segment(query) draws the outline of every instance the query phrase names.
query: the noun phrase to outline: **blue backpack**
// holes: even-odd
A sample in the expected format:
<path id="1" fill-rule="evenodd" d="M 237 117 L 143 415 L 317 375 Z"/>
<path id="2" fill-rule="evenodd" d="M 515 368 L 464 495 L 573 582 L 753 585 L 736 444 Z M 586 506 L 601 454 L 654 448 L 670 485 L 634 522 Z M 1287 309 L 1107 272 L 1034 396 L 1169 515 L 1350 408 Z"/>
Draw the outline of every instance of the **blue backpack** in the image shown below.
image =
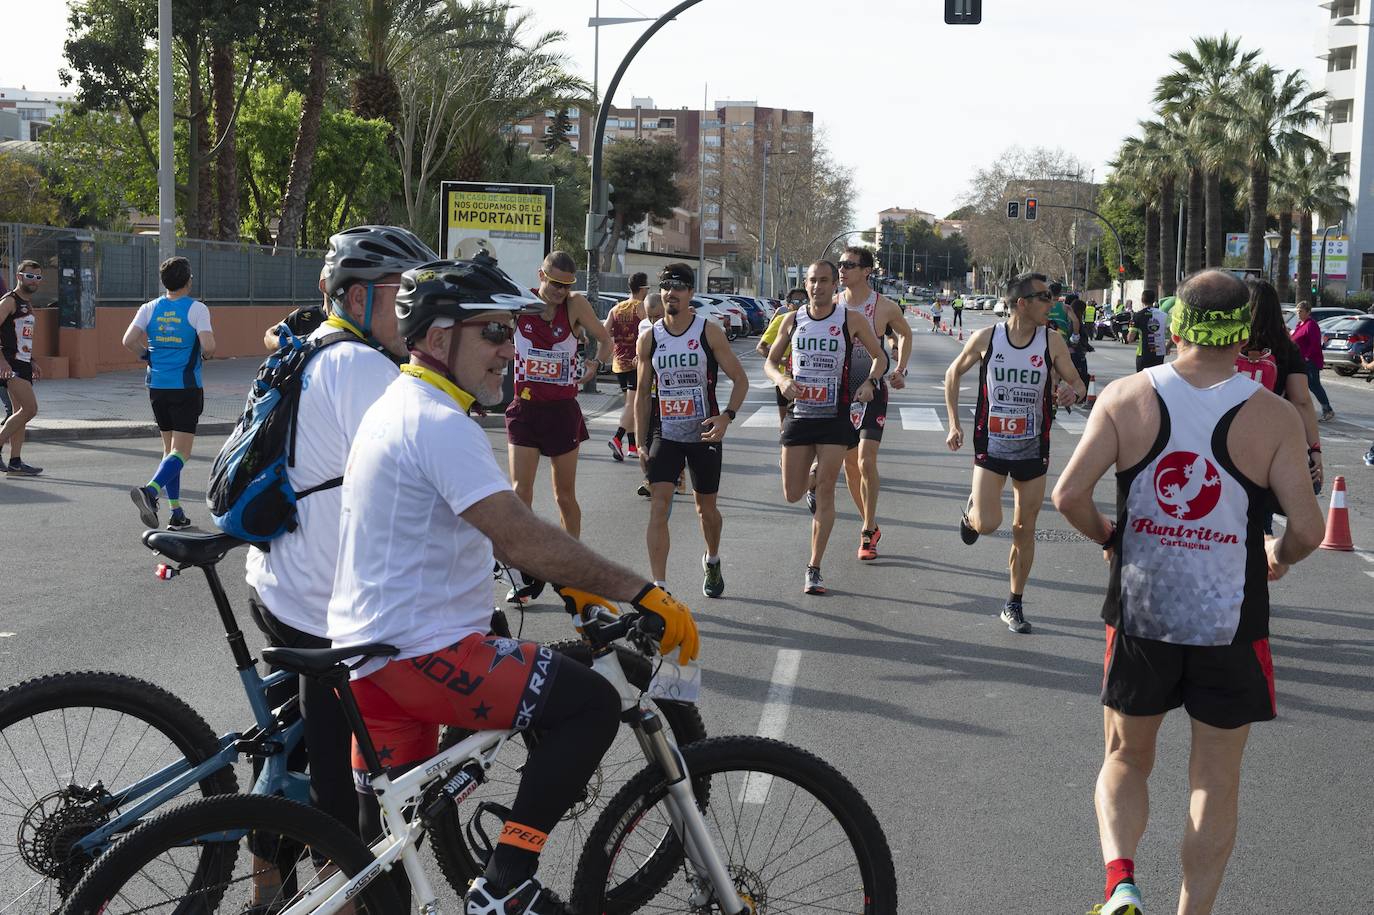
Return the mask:
<path id="1" fill-rule="evenodd" d="M 224 532 L 268 550 L 270 541 L 297 528 L 296 502 L 314 493 L 341 485 L 343 477 L 336 477 L 303 491 L 295 492 L 287 476 L 287 468 L 294 466 L 296 421 L 305 368 L 321 350 L 336 343 L 351 341 L 368 345 L 353 333 L 342 331 L 308 342 L 284 330 L 280 347 L 263 363 L 249 393 L 243 414 L 212 464 L 206 498 L 215 525 Z"/>

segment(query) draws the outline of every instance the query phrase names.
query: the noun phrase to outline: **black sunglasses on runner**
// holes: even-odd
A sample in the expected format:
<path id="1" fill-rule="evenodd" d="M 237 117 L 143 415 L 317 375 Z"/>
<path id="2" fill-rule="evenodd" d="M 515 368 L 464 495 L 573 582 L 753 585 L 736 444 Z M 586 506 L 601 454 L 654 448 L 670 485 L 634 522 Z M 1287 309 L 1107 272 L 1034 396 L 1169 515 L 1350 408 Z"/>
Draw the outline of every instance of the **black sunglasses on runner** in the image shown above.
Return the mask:
<path id="1" fill-rule="evenodd" d="M 461 322 L 463 326 L 481 327 L 480 334 L 482 339 L 495 345 L 502 345 L 512 341 L 515 331 L 514 325 L 494 320 L 489 321 L 479 320 Z"/>
<path id="2" fill-rule="evenodd" d="M 851 261 L 841 261 L 838 265 L 839 269 L 846 270 L 859 268 L 862 266 L 860 263 Z"/>
<path id="3" fill-rule="evenodd" d="M 1047 290 L 1043 290 L 1023 297 L 1025 300 L 1030 301 L 1040 300 L 1045 301 L 1053 301 L 1054 297 L 1050 291 Z"/>
<path id="4" fill-rule="evenodd" d="M 795 306 L 802 306 L 808 303 L 803 299 L 788 299 L 787 304 Z"/>
<path id="5" fill-rule="evenodd" d="M 683 291 L 690 288 L 687 283 L 677 279 L 670 279 L 660 281 L 659 288 L 662 289 L 677 291 Z"/>

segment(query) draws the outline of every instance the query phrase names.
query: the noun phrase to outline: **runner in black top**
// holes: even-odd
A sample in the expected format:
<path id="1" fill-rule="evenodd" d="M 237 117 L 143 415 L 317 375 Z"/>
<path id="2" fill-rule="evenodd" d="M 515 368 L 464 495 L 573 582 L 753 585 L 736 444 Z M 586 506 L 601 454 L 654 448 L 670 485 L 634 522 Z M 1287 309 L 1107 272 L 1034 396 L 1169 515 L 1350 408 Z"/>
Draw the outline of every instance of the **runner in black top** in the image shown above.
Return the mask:
<path id="1" fill-rule="evenodd" d="M 0 449 L 8 442 L 11 447 L 11 458 L 3 469 L 12 476 L 34 476 L 41 473 L 43 469 L 26 464 L 20 457 L 27 424 L 37 413 L 37 403 L 32 382 L 42 374 L 33 360 L 34 329 L 36 325 L 31 300 L 42 280 L 42 266 L 34 260 L 24 260 L 18 266 L 15 289 L 0 298 L 0 385 L 6 386 L 12 412 L 0 428 Z"/>

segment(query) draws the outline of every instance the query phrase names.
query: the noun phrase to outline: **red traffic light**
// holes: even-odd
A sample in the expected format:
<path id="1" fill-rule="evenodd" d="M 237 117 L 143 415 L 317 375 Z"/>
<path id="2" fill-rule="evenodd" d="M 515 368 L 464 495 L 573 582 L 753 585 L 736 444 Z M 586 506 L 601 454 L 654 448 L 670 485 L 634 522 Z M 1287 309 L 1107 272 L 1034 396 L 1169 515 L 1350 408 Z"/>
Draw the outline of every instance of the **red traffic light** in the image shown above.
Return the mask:
<path id="1" fill-rule="evenodd" d="M 1124 274 L 1125 270 L 1124 265 L 1119 265 L 1118 269 L 1118 273 L 1120 274 Z"/>
<path id="2" fill-rule="evenodd" d="M 1037 219 L 1037 199 L 1034 197 L 1029 197 L 1025 199 L 1024 218 L 1028 221 L 1033 221 Z"/>

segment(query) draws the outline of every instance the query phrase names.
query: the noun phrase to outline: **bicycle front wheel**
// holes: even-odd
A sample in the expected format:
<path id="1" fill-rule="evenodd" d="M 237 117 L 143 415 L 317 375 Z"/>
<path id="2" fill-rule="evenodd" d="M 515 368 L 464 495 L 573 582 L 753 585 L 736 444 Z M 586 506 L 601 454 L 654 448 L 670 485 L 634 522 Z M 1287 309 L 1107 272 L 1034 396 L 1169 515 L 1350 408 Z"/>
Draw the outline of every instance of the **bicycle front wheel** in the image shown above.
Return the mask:
<path id="1" fill-rule="evenodd" d="M 754 913 L 823 911 L 887 915 L 897 912 L 897 882 L 887 839 L 870 806 L 847 779 L 823 760 L 790 744 L 758 737 L 712 738 L 681 748 L 710 836 L 732 879 L 736 891 Z M 656 765 L 637 774 L 611 800 L 588 836 L 579 865 L 572 898 L 576 911 L 614 914 L 641 911 L 720 913 L 709 885 L 687 860 L 673 829 L 667 801 L 667 782 Z M 709 784 L 709 795 L 703 795 L 701 784 Z"/>
<path id="2" fill-rule="evenodd" d="M 26 681 L 0 691 L 0 915 L 52 915 L 91 861 L 73 849 L 79 840 L 119 815 L 122 806 L 115 799 L 137 782 L 184 758 L 194 766 L 217 753 L 219 744 L 207 723 L 191 708 L 171 693 L 143 680 L 108 672 L 63 672 Z M 234 772 L 228 765 L 203 779 L 182 796 L 230 793 L 238 789 Z"/>
<path id="3" fill-rule="evenodd" d="M 151 818 L 100 857 L 76 887 L 60 915 L 212 915 L 216 913 L 276 913 L 289 907 L 339 870 L 351 878 L 375 863 L 369 849 L 342 824 L 318 810 L 277 796 L 229 795 L 199 800 Z M 374 879 L 341 910 L 360 915 L 390 915 L 405 911 L 388 879 Z M 218 863 L 214 881 L 193 880 L 191 872 L 203 855 Z"/>

